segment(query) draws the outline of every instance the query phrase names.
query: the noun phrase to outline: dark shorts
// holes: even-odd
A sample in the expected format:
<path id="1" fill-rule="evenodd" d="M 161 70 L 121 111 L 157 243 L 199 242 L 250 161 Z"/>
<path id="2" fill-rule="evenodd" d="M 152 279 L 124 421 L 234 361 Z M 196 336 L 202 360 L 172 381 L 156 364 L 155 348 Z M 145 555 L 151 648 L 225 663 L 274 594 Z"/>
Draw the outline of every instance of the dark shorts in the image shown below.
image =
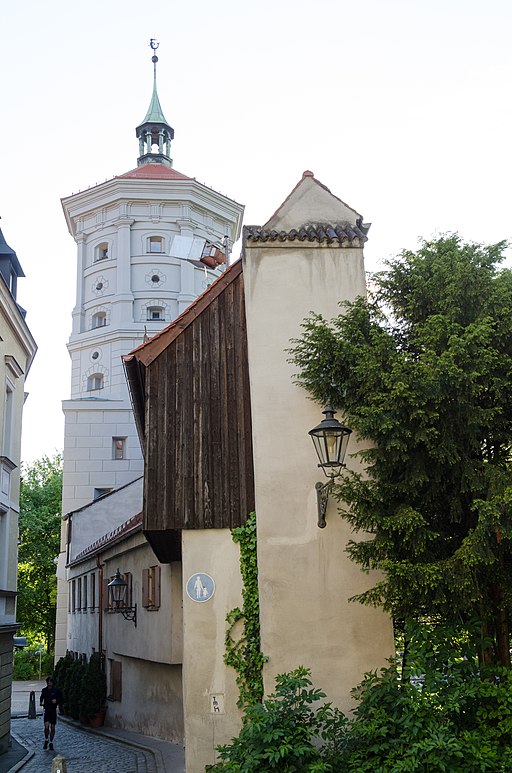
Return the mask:
<path id="1" fill-rule="evenodd" d="M 56 708 L 54 709 L 45 709 L 44 712 L 44 723 L 48 722 L 53 725 L 55 725 L 57 721 L 57 710 Z"/>

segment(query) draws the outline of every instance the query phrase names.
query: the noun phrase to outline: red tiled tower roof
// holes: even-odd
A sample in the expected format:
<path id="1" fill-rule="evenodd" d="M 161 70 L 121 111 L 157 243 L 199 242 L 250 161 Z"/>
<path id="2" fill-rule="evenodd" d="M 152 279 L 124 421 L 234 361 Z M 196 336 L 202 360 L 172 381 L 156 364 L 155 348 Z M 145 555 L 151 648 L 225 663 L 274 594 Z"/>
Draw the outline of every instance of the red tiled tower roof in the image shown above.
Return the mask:
<path id="1" fill-rule="evenodd" d="M 140 179 L 163 180 L 180 180 L 178 179 L 190 180 L 195 179 L 181 173 L 173 168 L 159 163 L 147 163 L 118 176 L 113 179 Z"/>

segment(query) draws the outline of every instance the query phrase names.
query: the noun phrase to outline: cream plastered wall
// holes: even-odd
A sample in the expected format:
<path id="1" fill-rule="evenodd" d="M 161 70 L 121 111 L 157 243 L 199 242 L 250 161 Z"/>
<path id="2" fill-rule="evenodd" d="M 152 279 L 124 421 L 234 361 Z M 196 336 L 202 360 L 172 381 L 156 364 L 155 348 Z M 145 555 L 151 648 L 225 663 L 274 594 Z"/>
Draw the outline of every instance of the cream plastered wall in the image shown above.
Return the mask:
<path id="1" fill-rule="evenodd" d="M 311 401 L 307 393 L 294 383 L 294 366 L 287 361 L 291 339 L 301 336 L 301 322 L 312 310 L 332 319 L 339 311 L 338 303 L 366 293 L 362 249 L 325 247 L 317 243 L 286 242 L 274 247 L 272 243 L 245 248 L 244 269 L 254 449 L 262 650 L 269 659 L 264 671 L 266 693 L 273 691 L 275 675 L 302 665 L 311 668 L 313 680 L 345 712 L 353 708 L 350 691 L 368 670 L 380 667 L 394 651 L 390 618 L 378 610 L 366 608 L 347 599 L 372 585 L 378 577 L 364 575 L 343 551 L 352 534 L 346 522 L 337 514 L 335 502 L 329 501 L 326 529 L 318 529 L 315 482 L 326 479 L 317 467 L 317 458 L 307 432 L 322 419 L 321 406 Z M 349 445 L 347 467 L 359 467 L 349 455 L 356 450 L 357 442 L 352 435 Z M 280 229 L 279 219 L 274 216 L 273 228 Z M 287 228 L 295 221 L 288 212 Z M 308 210 L 301 196 L 300 208 Z M 297 229 L 305 222 L 294 222 Z"/>
<path id="2" fill-rule="evenodd" d="M 240 732 L 241 715 L 236 703 L 238 692 L 234 670 L 224 664 L 226 621 L 226 613 L 241 604 L 241 579 L 239 567 L 239 548 L 232 540 L 230 531 L 226 529 L 212 530 L 182 531 L 183 570 L 183 618 L 184 624 L 183 667 L 186 773 L 204 773 L 205 766 L 217 761 L 215 746 L 228 742 Z M 214 595 L 206 602 L 195 602 L 187 596 L 185 588 L 188 578 L 199 572 L 206 573 L 213 578 L 216 588 Z"/>
<path id="3" fill-rule="evenodd" d="M 120 727 L 146 735 L 179 743 L 183 742 L 182 670 L 181 665 L 172 665 L 133 658 L 120 657 L 115 654 L 114 659 L 122 661 L 122 701 L 108 701 L 106 724 L 112 727 Z"/>

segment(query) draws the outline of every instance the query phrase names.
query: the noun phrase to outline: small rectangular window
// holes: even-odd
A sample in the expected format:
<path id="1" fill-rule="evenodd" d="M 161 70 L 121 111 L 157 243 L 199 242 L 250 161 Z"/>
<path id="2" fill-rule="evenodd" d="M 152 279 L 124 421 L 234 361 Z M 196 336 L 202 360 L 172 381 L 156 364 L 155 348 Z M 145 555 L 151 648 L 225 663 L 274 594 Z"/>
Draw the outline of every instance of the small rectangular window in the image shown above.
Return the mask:
<path id="1" fill-rule="evenodd" d="M 126 437 L 112 437 L 112 454 L 114 460 L 124 460 L 126 457 Z"/>
<path id="2" fill-rule="evenodd" d="M 96 573 L 94 572 L 90 574 L 90 597 L 89 595 L 90 603 L 90 609 L 91 611 L 95 610 L 96 606 Z"/>
<path id="3" fill-rule="evenodd" d="M 143 570 L 142 583 L 142 606 L 150 610 L 154 610 L 159 608 L 161 603 L 161 567 L 157 565 Z"/>
<path id="4" fill-rule="evenodd" d="M 86 612 L 87 610 L 87 600 L 88 590 L 87 579 L 87 575 L 84 575 L 81 580 L 82 586 L 82 610 Z"/>

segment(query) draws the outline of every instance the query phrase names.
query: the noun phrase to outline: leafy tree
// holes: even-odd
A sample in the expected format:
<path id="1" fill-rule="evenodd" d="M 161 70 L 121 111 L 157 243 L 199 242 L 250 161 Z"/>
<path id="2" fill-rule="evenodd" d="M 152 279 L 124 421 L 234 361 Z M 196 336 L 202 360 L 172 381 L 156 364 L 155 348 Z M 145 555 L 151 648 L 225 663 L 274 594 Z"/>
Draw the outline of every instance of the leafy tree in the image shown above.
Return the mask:
<path id="1" fill-rule="evenodd" d="M 40 639 L 46 644 L 47 650 L 52 650 L 54 645 L 56 598 L 57 589 L 54 559 L 59 553 L 60 539 L 62 481 L 62 456 L 58 454 L 51 458 L 45 456 L 23 469 L 20 490 L 19 542 L 18 561 L 18 599 L 17 616 L 22 624 L 22 631 L 33 638 Z"/>
<path id="2" fill-rule="evenodd" d="M 337 406 L 365 443 L 360 455 L 366 474 L 345 473 L 335 489 L 345 517 L 362 537 L 347 544 L 348 555 L 366 570 L 377 569 L 384 573 L 375 586 L 357 598 L 364 603 L 383 606 L 397 621 L 431 615 L 465 627 L 475 618 L 480 619 L 480 660 L 510 667 L 509 624 L 512 601 L 512 481 L 511 458 L 512 426 L 512 271 L 499 268 L 506 243 L 487 246 L 463 243 L 458 235 L 448 235 L 432 241 L 424 241 L 416 252 L 405 251 L 386 263 L 385 270 L 373 276 L 371 297 L 355 299 L 332 322 L 312 314 L 305 322 L 302 338 L 293 342 L 292 360 L 299 369 L 298 381 L 317 400 Z"/>

